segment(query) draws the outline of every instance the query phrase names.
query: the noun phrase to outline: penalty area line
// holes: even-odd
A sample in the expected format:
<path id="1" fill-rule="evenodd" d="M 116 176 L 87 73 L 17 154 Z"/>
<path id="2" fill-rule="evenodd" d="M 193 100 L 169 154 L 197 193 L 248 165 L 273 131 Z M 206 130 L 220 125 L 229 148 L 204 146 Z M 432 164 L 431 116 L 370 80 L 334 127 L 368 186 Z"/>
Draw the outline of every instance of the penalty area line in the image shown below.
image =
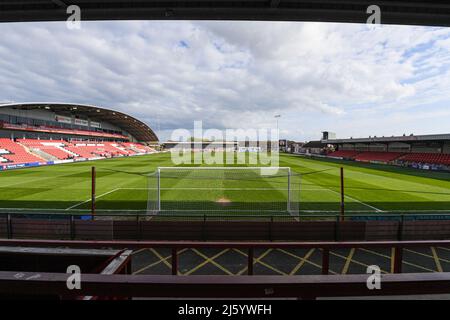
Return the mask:
<path id="1" fill-rule="evenodd" d="M 287 191 L 290 189 L 284 188 L 219 188 L 193 187 L 188 187 L 184 188 L 160 188 L 160 190 L 214 190 L 235 191 Z M 158 190 L 158 188 L 117 188 L 120 190 Z M 300 189 L 300 191 L 323 191 L 324 189 L 315 188 L 313 189 Z"/>
<path id="2" fill-rule="evenodd" d="M 89 202 L 92 201 L 92 198 L 89 198 L 88 200 L 81 202 L 65 209 L 65 211 L 67 211 L 75 208 L 79 206 Z M 112 190 L 111 190 L 96 197 L 96 199 L 97 199 L 112 193 L 118 190 L 120 190 L 120 188 L 116 188 Z"/>
<path id="3" fill-rule="evenodd" d="M 344 197 L 348 199 L 359 203 L 380 213 L 384 212 L 386 212 L 380 209 L 363 202 L 357 199 L 350 196 L 344 194 Z M 339 195 L 340 197 L 341 193 L 334 190 L 330 188 L 324 187 L 323 188 L 324 191 L 327 190 Z"/>
<path id="4" fill-rule="evenodd" d="M 414 210 L 409 209 L 405 210 L 387 210 L 382 212 L 387 213 L 393 213 L 391 214 L 400 213 L 437 213 L 446 213 L 450 214 L 450 210 L 441 209 L 433 210 Z M 0 208 L 0 212 L 5 211 L 43 211 L 41 210 L 60 212 L 68 210 L 64 208 Z M 102 212 L 146 212 L 146 210 L 138 209 L 98 209 L 95 211 Z M 339 210 L 308 210 L 300 210 L 300 212 L 307 213 L 339 213 Z M 346 210 L 345 213 L 369 213 L 375 210 Z M 71 209 L 74 211 L 86 212 L 91 209 Z M 277 211 L 271 210 L 259 210 L 265 212 L 275 212 Z M 222 210 L 218 210 L 218 212 L 223 212 Z M 248 210 L 253 212 L 256 210 Z M 190 210 L 183 210 L 186 211 L 192 211 Z M 194 211 L 199 211 L 197 210 L 191 210 Z M 211 210 L 205 210 L 208 211 L 213 211 Z"/>

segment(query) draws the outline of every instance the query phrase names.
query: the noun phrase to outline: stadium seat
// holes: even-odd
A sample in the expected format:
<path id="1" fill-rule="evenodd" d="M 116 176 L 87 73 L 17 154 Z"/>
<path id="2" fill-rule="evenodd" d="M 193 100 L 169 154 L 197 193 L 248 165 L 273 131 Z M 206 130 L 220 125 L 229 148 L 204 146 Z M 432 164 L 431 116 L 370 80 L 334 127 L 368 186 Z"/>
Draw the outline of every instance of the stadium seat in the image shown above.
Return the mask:
<path id="1" fill-rule="evenodd" d="M 127 151 L 133 153 L 131 154 L 140 153 L 148 153 L 155 152 L 155 150 L 147 146 L 143 145 L 139 143 L 134 143 L 124 142 L 120 144 L 127 150 Z"/>
<path id="2" fill-rule="evenodd" d="M 134 154 L 120 147 L 120 144 L 112 142 L 73 142 L 69 144 L 64 148 L 74 153 L 83 158 L 104 157 L 108 158 L 121 156 L 130 155 Z"/>
<path id="3" fill-rule="evenodd" d="M 329 154 L 327 155 L 331 157 L 345 158 L 350 159 L 354 159 L 360 152 L 360 151 L 342 150 L 338 151 L 336 151 Z"/>
<path id="4" fill-rule="evenodd" d="M 403 153 L 395 152 L 375 152 L 369 151 L 367 152 L 363 152 L 355 156 L 355 160 L 360 161 L 372 161 L 389 162 L 393 161 L 397 159 L 403 155 Z"/>
<path id="5" fill-rule="evenodd" d="M 396 160 L 400 160 L 406 162 L 416 163 L 431 164 L 450 165 L 450 154 L 426 153 L 406 153 L 408 154 L 397 152 L 381 152 L 365 151 L 363 152 L 359 151 L 343 150 L 331 152 L 328 156 L 333 157 L 352 159 L 359 161 L 371 161 L 390 162 Z"/>
<path id="6" fill-rule="evenodd" d="M 73 141 L 69 142 L 62 140 L 24 139 L 18 139 L 17 142 L 6 138 L 0 138 L 0 149 L 5 150 L 10 153 L 2 154 L 0 161 L 1 163 L 16 164 L 47 161 L 55 159 L 64 160 L 74 158 L 85 158 L 89 159 L 96 158 L 107 158 L 150 153 L 155 152 L 155 150 L 139 143 L 119 142 L 78 141 Z"/>
<path id="7" fill-rule="evenodd" d="M 0 138 L 0 148 L 6 150 L 10 152 L 10 154 L 2 154 L 2 157 L 9 161 L 13 164 L 19 164 L 37 162 L 41 162 L 45 160 L 30 153 L 25 149 L 25 147 L 17 143 L 10 139 L 6 138 Z"/>
<path id="8" fill-rule="evenodd" d="M 63 160 L 68 159 L 74 156 L 67 152 L 61 147 L 65 147 L 64 141 L 52 140 L 46 140 L 24 139 L 19 139 L 18 142 L 24 145 L 33 150 L 37 149 L 49 155 L 58 159 L 59 160 Z"/>
<path id="9" fill-rule="evenodd" d="M 450 165 L 450 154 L 425 153 L 411 153 L 406 155 L 405 155 L 398 160 L 401 160 L 407 162 L 412 162 L 428 164 L 437 164 Z"/>

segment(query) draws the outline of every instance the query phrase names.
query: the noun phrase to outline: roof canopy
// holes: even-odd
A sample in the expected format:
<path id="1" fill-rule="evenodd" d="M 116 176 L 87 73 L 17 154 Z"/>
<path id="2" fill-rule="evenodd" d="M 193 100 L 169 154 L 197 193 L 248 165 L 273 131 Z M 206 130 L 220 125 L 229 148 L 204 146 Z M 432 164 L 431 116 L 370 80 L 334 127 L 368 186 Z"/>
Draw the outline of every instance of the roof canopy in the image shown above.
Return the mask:
<path id="1" fill-rule="evenodd" d="M 310 141 L 302 146 L 305 148 L 323 148 L 327 146 L 327 143 L 325 143 L 321 141 Z"/>
<path id="2" fill-rule="evenodd" d="M 354 143 L 380 143 L 403 142 L 407 142 L 405 143 L 414 142 L 425 142 L 446 141 L 450 141 L 450 134 L 436 134 L 432 135 L 406 135 L 402 136 L 382 137 L 355 138 L 343 139 L 338 139 L 322 140 L 323 143 L 333 144 Z"/>

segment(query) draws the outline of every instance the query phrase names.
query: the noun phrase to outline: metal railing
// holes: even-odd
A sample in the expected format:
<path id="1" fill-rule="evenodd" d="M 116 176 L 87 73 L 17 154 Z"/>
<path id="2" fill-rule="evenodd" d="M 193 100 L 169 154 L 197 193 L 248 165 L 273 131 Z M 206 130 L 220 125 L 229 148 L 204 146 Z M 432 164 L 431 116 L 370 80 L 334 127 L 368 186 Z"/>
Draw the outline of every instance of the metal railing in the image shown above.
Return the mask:
<path id="1" fill-rule="evenodd" d="M 55 247 L 94 248 L 116 248 L 121 249 L 125 248 L 135 250 L 146 248 L 151 248 L 155 249 L 162 248 L 171 249 L 171 269 L 172 275 L 178 275 L 178 254 L 181 249 L 240 249 L 247 252 L 247 261 L 248 275 L 253 275 L 254 255 L 254 249 L 321 249 L 322 253 L 321 273 L 324 275 L 329 275 L 330 250 L 349 248 L 360 249 L 393 248 L 394 252 L 393 273 L 402 273 L 403 249 L 422 247 L 430 247 L 434 246 L 445 247 L 450 247 L 450 240 L 432 241 L 375 241 L 371 242 L 363 241 L 341 242 L 249 242 L 223 241 L 211 242 L 189 241 L 85 241 L 73 240 L 69 241 L 59 240 L 38 240 L 0 239 L 0 246 L 14 246 Z"/>
<path id="2" fill-rule="evenodd" d="M 386 239 L 393 240 L 416 239 L 450 239 L 450 214 L 430 215 L 405 214 L 349 215 L 342 220 L 340 215 L 307 215 L 295 217 L 289 216 L 225 215 L 160 215 L 128 214 L 120 215 L 103 214 L 99 213 L 94 216 L 82 214 L 5 213 L 0 215 L 0 237 L 7 238 L 80 239 L 92 239 L 115 240 L 125 239 L 144 240 L 174 240 L 178 232 L 183 230 L 190 233 L 190 237 L 184 239 L 182 235 L 175 240 L 227 240 L 237 239 L 238 234 L 230 228 L 237 223 L 246 223 L 249 231 L 255 230 L 255 238 L 249 238 L 250 234 L 240 234 L 243 238 L 238 239 L 275 241 L 279 240 L 357 240 L 369 240 Z M 312 233 L 310 237 L 299 237 L 299 232 L 311 232 L 308 228 L 314 222 L 319 229 L 317 239 Z M 429 234 L 424 238 L 420 234 L 415 239 L 411 227 L 413 225 L 424 225 L 421 231 Z M 235 238 L 231 237 L 219 239 L 213 232 L 219 226 L 223 232 L 220 236 L 235 234 Z M 354 236 L 349 239 L 349 225 L 353 226 Z M 293 232 L 298 232 L 290 239 L 283 236 Z M 164 231 L 169 238 L 154 235 Z M 162 226 L 166 229 L 154 229 L 156 225 Z M 381 233 L 385 233 L 386 238 L 381 238 Z M 295 228 L 289 232 L 289 225 Z M 434 231 L 439 226 L 440 232 Z M 184 225 L 178 222 L 189 222 Z M 373 234 L 369 236 L 369 228 Z M 279 231 L 286 229 L 286 233 Z M 380 231 L 380 235 L 375 234 Z M 369 238 L 365 237 L 367 233 Z"/>
<path id="3" fill-rule="evenodd" d="M 166 241 L 72 241 L 50 240 L 0 240 L 0 246 L 40 247 L 103 248 L 115 248 L 131 250 L 146 248 L 171 248 L 171 276 L 157 275 L 121 275 L 89 274 L 83 275 L 83 284 L 80 290 L 68 290 L 66 283 L 68 275 L 64 273 L 22 272 L 23 277 L 17 277 L 16 271 L 0 271 L 0 293 L 17 294 L 55 295 L 65 299 L 79 298 L 81 296 L 95 296 L 100 298 L 159 297 L 191 297 L 268 298 L 295 297 L 305 299 L 313 299 L 320 297 L 391 295 L 409 295 L 450 293 L 450 273 L 443 272 L 419 274 L 415 273 L 402 274 L 403 250 L 408 248 L 433 246 L 450 247 L 450 241 L 392 241 L 370 242 L 218 242 Z M 344 248 L 363 248 L 367 249 L 394 248 L 394 274 L 381 274 L 382 290 L 369 290 L 367 286 L 368 275 L 329 275 L 330 251 Z M 247 253 L 247 276 L 179 276 L 178 258 L 180 251 L 187 248 L 201 249 L 214 248 L 235 248 Z M 254 250 L 262 248 L 281 249 L 306 249 L 317 248 L 322 251 L 321 275 L 311 276 L 253 276 L 253 266 L 257 261 L 254 257 Z M 121 263 L 115 263 L 115 268 L 125 265 Z"/>
<path id="4" fill-rule="evenodd" d="M 76 299 L 82 296 L 95 296 L 101 299 L 117 299 L 135 297 L 194 298 L 263 298 L 267 299 L 282 298 L 298 298 L 311 300 L 320 297 L 382 296 L 405 295 L 446 294 L 450 293 L 450 273 L 406 274 L 397 274 L 381 275 L 381 281 L 382 285 L 380 290 L 368 290 L 367 285 L 367 275 L 311 276 L 254 276 L 250 277 L 208 276 L 183 277 L 173 276 L 132 275 L 112 275 L 90 274 L 83 275 L 81 288 L 77 290 L 67 290 L 67 274 L 59 273 L 45 273 L 23 272 L 23 278 L 16 278 L 17 272 L 0 271 L 0 293 L 11 295 L 51 295 L 58 296 L 62 299 Z M 33 281 L 27 281 L 28 277 Z"/>

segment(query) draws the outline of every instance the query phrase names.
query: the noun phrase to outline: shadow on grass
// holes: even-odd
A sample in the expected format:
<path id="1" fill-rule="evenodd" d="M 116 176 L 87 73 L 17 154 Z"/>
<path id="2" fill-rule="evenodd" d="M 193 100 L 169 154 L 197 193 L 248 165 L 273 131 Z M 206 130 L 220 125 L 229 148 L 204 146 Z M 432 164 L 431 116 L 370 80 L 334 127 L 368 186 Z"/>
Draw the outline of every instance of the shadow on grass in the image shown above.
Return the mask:
<path id="1" fill-rule="evenodd" d="M 238 202 L 217 205 L 219 204 L 212 202 L 206 202 L 184 201 L 180 202 L 172 201 L 165 201 L 161 207 L 163 211 L 183 213 L 188 215 L 193 214 L 228 214 L 232 213 L 262 215 L 278 214 L 281 212 L 287 212 L 287 206 L 286 202 L 268 202 L 252 203 Z M 450 213 L 450 201 L 440 201 L 394 202 L 371 201 L 366 203 L 350 202 L 346 202 L 345 205 L 346 212 L 375 213 L 379 214 L 393 212 L 397 214 L 420 213 L 428 214 L 437 213 Z M 46 213 L 59 212 L 64 213 L 89 212 L 91 205 L 90 201 L 75 207 L 70 210 L 65 210 L 78 203 L 67 201 L 21 201 L 9 200 L 11 201 L 0 200 L 0 212 L 4 213 L 13 212 L 37 212 Z M 147 201 L 137 200 L 128 200 L 124 201 L 112 200 L 104 200 L 96 202 L 96 210 L 101 211 L 117 213 L 129 211 L 136 211 L 145 212 L 147 209 Z M 299 202 L 300 212 L 317 211 L 318 213 L 327 211 L 337 213 L 340 209 L 340 204 L 338 201 L 332 202 L 324 202 L 313 201 L 309 202 Z"/>

